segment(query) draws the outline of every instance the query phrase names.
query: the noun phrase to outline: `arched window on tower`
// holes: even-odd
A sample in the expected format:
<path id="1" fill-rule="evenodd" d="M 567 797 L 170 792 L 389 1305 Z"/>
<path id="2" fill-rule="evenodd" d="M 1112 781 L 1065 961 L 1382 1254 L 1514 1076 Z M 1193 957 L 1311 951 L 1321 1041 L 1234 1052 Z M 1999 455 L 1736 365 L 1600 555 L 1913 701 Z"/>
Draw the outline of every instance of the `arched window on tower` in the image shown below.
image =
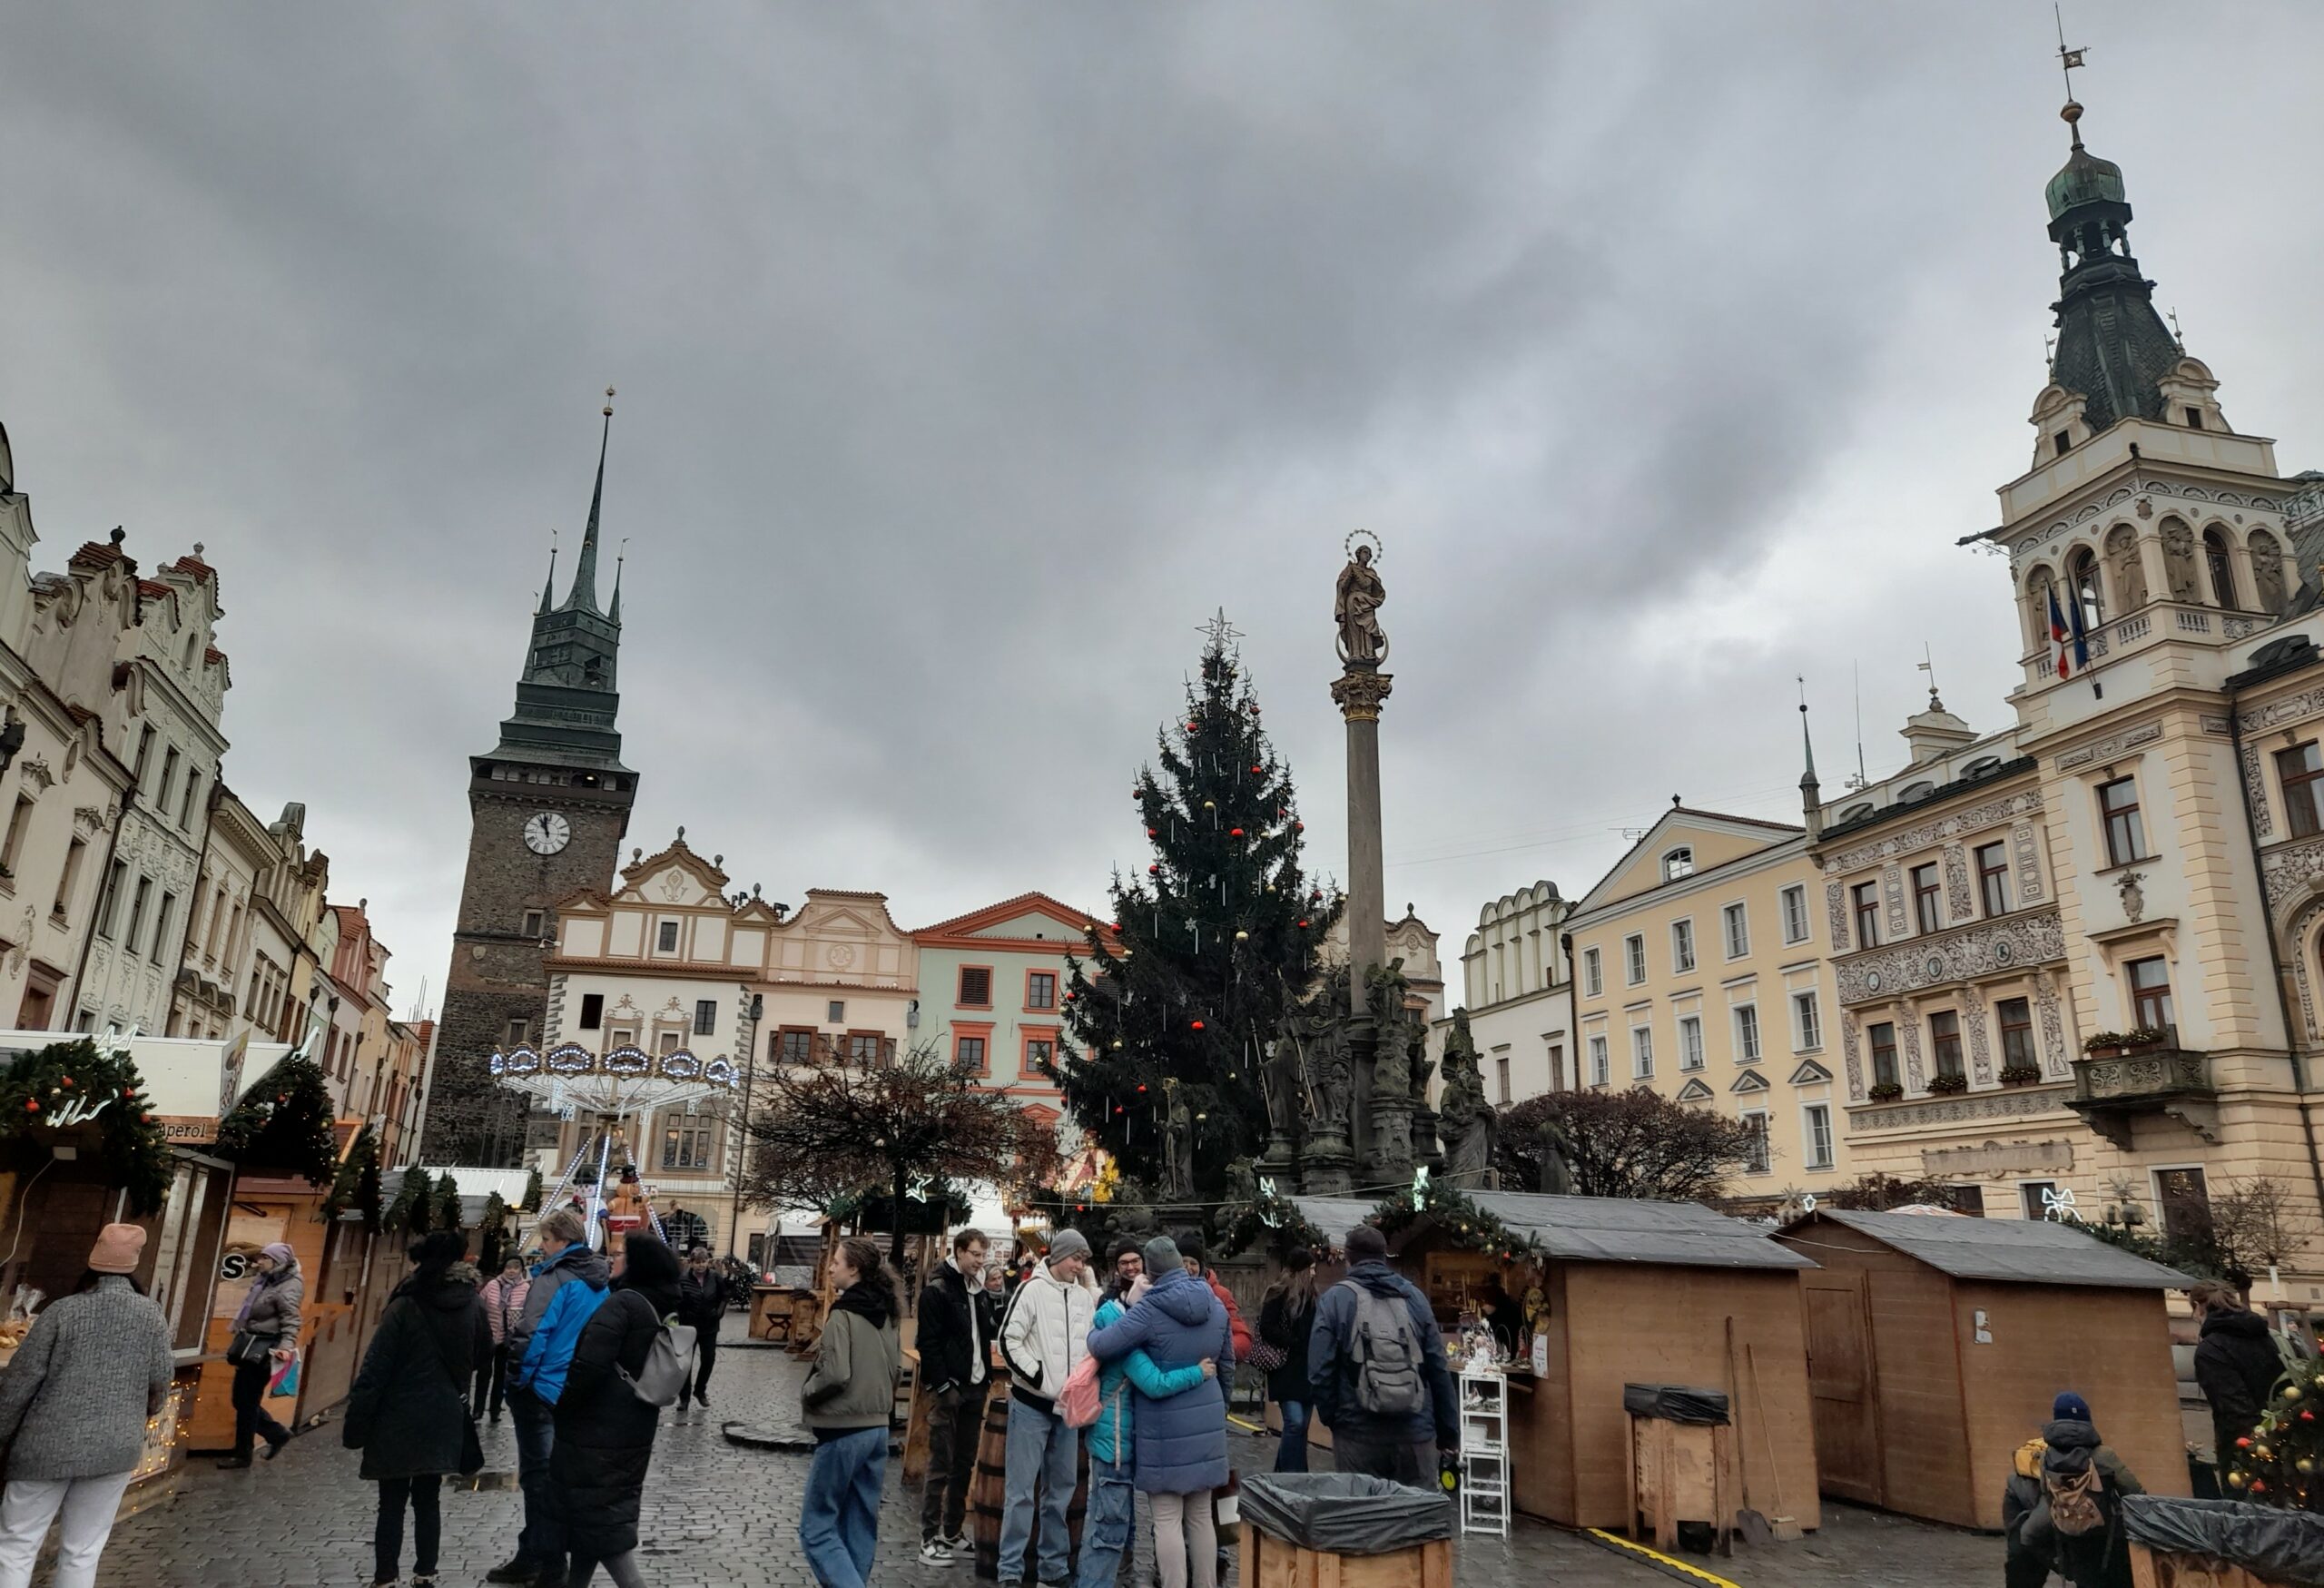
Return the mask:
<path id="1" fill-rule="evenodd" d="M 2221 529 L 2216 527 L 2204 530 L 2202 539 L 2203 553 L 2214 603 L 2223 610 L 2235 610 L 2238 607 L 2232 561 L 2226 538 Z"/>
<path id="2" fill-rule="evenodd" d="M 2068 563 L 2068 581 L 2072 598 L 2079 607 L 2083 626 L 2085 632 L 2095 632 L 2105 622 L 2103 599 L 2097 557 L 2092 549 L 2084 547 L 2073 553 Z"/>

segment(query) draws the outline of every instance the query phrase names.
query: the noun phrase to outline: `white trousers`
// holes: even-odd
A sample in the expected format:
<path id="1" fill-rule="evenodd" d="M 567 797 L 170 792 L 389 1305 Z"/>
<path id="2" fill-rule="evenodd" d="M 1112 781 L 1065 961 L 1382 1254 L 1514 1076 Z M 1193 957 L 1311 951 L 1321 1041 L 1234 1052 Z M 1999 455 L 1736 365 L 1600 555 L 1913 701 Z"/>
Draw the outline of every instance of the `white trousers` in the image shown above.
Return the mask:
<path id="1" fill-rule="evenodd" d="M 52 1588 L 94 1588 L 99 1559 L 113 1528 L 117 1512 L 132 1475 L 126 1471 L 94 1477 L 50 1481 L 9 1480 L 0 1502 L 0 1588 L 30 1588 L 34 1563 L 52 1522 L 62 1514 L 60 1545 Z"/>

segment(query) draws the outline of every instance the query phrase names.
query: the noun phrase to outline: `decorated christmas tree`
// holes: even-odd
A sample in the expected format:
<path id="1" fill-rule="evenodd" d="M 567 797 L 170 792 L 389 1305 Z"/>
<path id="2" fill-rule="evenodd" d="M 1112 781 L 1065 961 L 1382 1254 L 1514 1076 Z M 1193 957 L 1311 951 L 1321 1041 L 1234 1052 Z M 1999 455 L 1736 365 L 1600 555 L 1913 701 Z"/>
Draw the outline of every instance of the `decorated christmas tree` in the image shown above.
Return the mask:
<path id="1" fill-rule="evenodd" d="M 425 1233 L 430 1228 L 433 1210 L 433 1181 L 425 1169 L 416 1166 L 406 1170 L 397 1194 L 384 1216 L 384 1223 L 390 1230 L 399 1230 L 415 1237 Z"/>
<path id="2" fill-rule="evenodd" d="M 1111 930 L 1092 932 L 1087 957 L 1069 961 L 1059 1077 L 1074 1116 L 1132 1178 L 1159 1188 L 1164 1198 L 1218 1202 L 1229 1165 L 1264 1151 L 1269 1127 L 1262 1083 L 1265 1051 L 1291 1011 L 1316 997 L 1324 942 L 1342 905 L 1310 881 L 1302 865 L 1303 833 L 1291 773 L 1274 752 L 1223 616 L 1213 626 L 1182 715 L 1158 735 L 1158 766 L 1140 770 L 1132 795 L 1153 856 L 1142 873 L 1113 881 Z"/>
<path id="3" fill-rule="evenodd" d="M 2284 1376 L 2253 1433 L 2236 1440 L 2234 1449 L 2219 1452 L 2230 1494 L 2252 1503 L 2290 1509 L 2324 1510 L 2324 1481 L 2319 1481 L 2319 1467 L 2324 1467 L 2324 1365 L 2308 1361 Z"/>
<path id="4" fill-rule="evenodd" d="M 330 1181 L 339 1164 L 330 1092 L 320 1068 L 311 1060 L 293 1053 L 283 1058 L 251 1086 L 221 1122 L 216 1146 L 219 1155 L 246 1166 L 298 1174 L 318 1187 Z"/>
<path id="5" fill-rule="evenodd" d="M 0 1147 L 11 1139 L 36 1139 L 44 1163 L 54 1131 L 94 1128 L 108 1185 L 127 1191 L 131 1217 L 143 1218 L 163 1206 L 174 1167 L 164 1136 L 125 1047 L 102 1050 L 90 1037 L 55 1042 L 21 1056 L 0 1071 Z"/>
<path id="6" fill-rule="evenodd" d="M 358 1130 L 338 1168 L 330 1189 L 321 1207 L 325 1217 L 334 1218 L 350 1209 L 359 1214 L 365 1230 L 376 1233 L 381 1226 L 382 1211 L 378 1135 L 368 1123 Z"/>

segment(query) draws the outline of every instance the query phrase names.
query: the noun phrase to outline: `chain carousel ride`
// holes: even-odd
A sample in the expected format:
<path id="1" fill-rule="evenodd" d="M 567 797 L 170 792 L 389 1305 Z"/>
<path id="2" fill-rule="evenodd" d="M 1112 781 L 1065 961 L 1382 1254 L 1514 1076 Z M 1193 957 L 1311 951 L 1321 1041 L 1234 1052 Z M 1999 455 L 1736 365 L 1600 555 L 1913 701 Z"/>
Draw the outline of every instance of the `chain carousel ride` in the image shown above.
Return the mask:
<path id="1" fill-rule="evenodd" d="M 542 1052 L 523 1045 L 488 1057 L 489 1073 L 502 1085 L 526 1095 L 535 1108 L 590 1124 L 558 1183 L 542 1198 L 540 1210 L 566 1205 L 568 1194 L 583 1207 L 593 1245 L 641 1225 L 666 1240 L 662 1221 L 640 1178 L 642 1167 L 629 1147 L 633 1134 L 645 1131 L 655 1111 L 710 1099 L 727 1100 L 737 1091 L 742 1077 L 727 1057 L 702 1059 L 684 1049 L 653 1055 L 635 1046 L 617 1047 L 601 1056 L 576 1043 L 565 1043 Z M 576 1189 L 586 1180 L 586 1198 Z"/>

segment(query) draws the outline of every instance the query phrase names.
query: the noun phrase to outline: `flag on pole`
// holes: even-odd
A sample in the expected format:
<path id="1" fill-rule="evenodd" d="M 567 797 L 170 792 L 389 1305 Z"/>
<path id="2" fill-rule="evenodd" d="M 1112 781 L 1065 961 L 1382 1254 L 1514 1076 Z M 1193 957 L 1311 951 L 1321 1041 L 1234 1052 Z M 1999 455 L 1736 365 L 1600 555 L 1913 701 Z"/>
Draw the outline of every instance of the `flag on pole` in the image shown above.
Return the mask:
<path id="1" fill-rule="evenodd" d="M 2087 667 L 2087 647 L 2078 601 L 2072 602 L 2063 610 L 2053 587 L 2048 595 L 2051 636 L 2056 647 L 2056 675 L 2062 681 L 2070 678 L 2074 671 Z M 2073 616 L 2070 628 L 2067 612 Z"/>

